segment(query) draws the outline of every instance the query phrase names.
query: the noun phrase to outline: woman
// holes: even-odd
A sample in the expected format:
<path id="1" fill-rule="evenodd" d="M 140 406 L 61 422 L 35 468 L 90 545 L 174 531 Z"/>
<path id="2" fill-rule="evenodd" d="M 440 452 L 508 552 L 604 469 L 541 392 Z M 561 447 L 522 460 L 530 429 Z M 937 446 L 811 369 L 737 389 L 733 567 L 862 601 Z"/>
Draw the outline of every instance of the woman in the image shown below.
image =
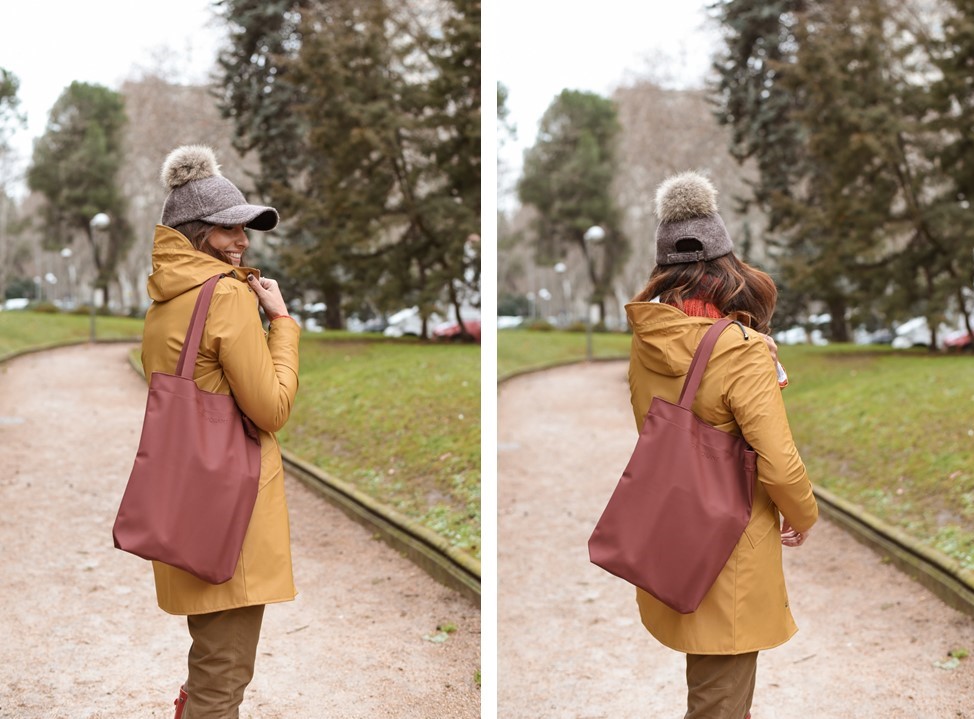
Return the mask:
<path id="1" fill-rule="evenodd" d="M 626 308 L 633 335 L 629 376 L 633 411 L 639 428 L 654 395 L 676 403 L 696 347 L 714 320 L 728 315 L 757 332 L 728 328 L 720 337 L 708 365 L 692 409 L 703 421 L 727 432 L 743 435 L 759 456 L 751 519 L 729 560 L 695 613 L 679 614 L 641 589 L 636 594 L 643 625 L 664 645 L 687 654 L 688 719 L 742 719 L 750 716 L 758 651 L 782 644 L 798 631 L 789 609 L 782 567 L 781 546 L 801 546 L 818 516 L 810 482 L 790 432 L 776 372 L 776 347 L 767 334 L 777 294 L 771 277 L 739 261 L 717 208 L 715 188 L 704 176 L 687 172 L 664 181 L 657 193 L 656 265 L 646 286 Z M 779 530 L 779 511 L 784 518 Z"/>
<path id="2" fill-rule="evenodd" d="M 176 718 L 191 719 L 236 717 L 245 689 L 251 680 L 264 607 L 268 603 L 292 600 L 296 594 L 291 571 L 290 542 L 281 453 L 274 434 L 288 419 L 298 386 L 298 325 L 290 317 L 277 284 L 243 263 L 249 243 L 244 228 L 269 231 L 278 224 L 278 212 L 273 208 L 248 204 L 240 191 L 219 173 L 213 150 L 200 146 L 183 146 L 170 153 L 162 167 L 162 178 L 169 191 L 155 234 L 148 294 L 153 301 L 145 318 L 142 357 L 145 373 L 174 371 L 200 286 L 213 275 L 225 275 L 215 286 L 193 378 L 202 390 L 233 395 L 242 412 L 260 428 L 261 467 L 257 500 L 234 575 L 228 582 L 214 586 L 174 567 L 153 562 L 158 605 L 171 614 L 186 615 L 192 641 L 188 662 L 188 677 L 176 702 Z M 258 304 L 270 323 L 265 336 Z"/>

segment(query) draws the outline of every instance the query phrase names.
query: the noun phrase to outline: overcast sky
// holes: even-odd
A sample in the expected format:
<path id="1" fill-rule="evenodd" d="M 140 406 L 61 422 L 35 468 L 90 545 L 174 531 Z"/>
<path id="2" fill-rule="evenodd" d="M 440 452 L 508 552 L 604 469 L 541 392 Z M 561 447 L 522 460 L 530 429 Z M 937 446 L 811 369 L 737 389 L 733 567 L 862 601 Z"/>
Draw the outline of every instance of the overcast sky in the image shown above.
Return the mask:
<path id="1" fill-rule="evenodd" d="M 511 169 L 507 174 L 510 184 L 518 171 L 523 151 L 534 143 L 539 120 L 551 102 L 563 89 L 592 91 L 608 96 L 616 86 L 636 77 L 647 76 L 672 86 L 699 86 L 708 71 L 717 36 L 704 8 L 711 0 L 601 0 L 597 2 L 568 3 L 551 0 L 493 0 L 498 41 L 488 60 L 495 68 L 497 80 L 508 88 L 509 121 L 516 125 L 516 141 L 499 138 L 498 160 Z M 498 180 L 504 184 L 504 174 Z"/>
<path id="2" fill-rule="evenodd" d="M 500 178 L 516 176 L 523 150 L 534 143 L 538 122 L 553 98 L 563 89 L 589 90 L 607 95 L 625 80 L 646 75 L 678 85 L 699 85 L 709 66 L 715 35 L 706 18 L 705 5 L 711 0 L 601 0 L 595 3 L 568 3 L 551 0 L 491 0 L 485 9 L 485 21 L 491 24 L 484 51 L 484 80 L 501 82 L 508 88 L 510 120 L 516 127 L 517 139 L 500 138 L 499 160 L 512 169 Z M 12 139 L 25 167 L 34 139 L 43 133 L 51 106 L 74 79 L 118 89 L 124 79 L 137 75 L 140 68 L 156 67 L 164 55 L 176 81 L 202 82 L 212 67 L 223 26 L 211 9 L 211 0 L 169 0 L 165 3 L 136 3 L 129 0 L 50 0 L 36 3 L 0 2 L 0 66 L 13 72 L 20 80 L 19 99 L 30 124 Z"/>
<path id="3" fill-rule="evenodd" d="M 5 0 L 0 5 L 0 66 L 14 73 L 19 79 L 20 109 L 27 113 L 29 126 L 14 137 L 14 146 L 25 162 L 29 159 L 33 139 L 43 133 L 51 107 L 66 87 L 74 80 L 100 84 L 118 90 L 122 81 L 136 74 L 138 69 L 158 66 L 158 57 L 167 55 L 176 80 L 202 81 L 214 62 L 222 26 L 210 9 L 210 0 L 168 0 L 164 2 L 145 3 L 128 0 L 48 0 L 41 2 L 20 2 Z"/>

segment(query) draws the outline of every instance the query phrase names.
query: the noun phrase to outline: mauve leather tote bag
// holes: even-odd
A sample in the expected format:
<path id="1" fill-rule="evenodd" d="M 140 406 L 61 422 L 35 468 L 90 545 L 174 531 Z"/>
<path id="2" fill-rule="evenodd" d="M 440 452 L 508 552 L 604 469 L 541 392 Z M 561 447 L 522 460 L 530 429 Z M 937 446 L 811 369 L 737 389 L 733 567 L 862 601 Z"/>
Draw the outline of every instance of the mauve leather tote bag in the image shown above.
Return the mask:
<path id="1" fill-rule="evenodd" d="M 711 427 L 692 413 L 691 406 L 718 337 L 733 321 L 722 318 L 708 330 L 694 356 L 678 404 L 654 397 L 643 423 L 635 449 L 587 544 L 592 563 L 648 592 L 670 607 L 683 614 L 694 612 L 712 586 L 740 538 L 750 518 L 756 469 L 756 454 L 742 438 Z"/>
<path id="2" fill-rule="evenodd" d="M 152 372 L 139 448 L 113 527 L 114 546 L 141 557 L 178 567 L 209 583 L 218 585 L 232 578 L 257 497 L 260 469 L 260 443 L 257 428 L 239 409 L 233 396 L 202 391 L 195 385 L 193 374 L 210 300 L 221 275 L 209 279 L 201 288 L 174 375 Z"/>

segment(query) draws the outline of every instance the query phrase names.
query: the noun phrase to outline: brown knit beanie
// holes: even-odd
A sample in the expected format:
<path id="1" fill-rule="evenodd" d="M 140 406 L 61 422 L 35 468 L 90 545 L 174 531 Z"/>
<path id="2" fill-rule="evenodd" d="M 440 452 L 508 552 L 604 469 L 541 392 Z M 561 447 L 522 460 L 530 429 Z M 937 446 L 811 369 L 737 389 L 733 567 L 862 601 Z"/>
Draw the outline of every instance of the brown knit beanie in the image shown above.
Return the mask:
<path id="1" fill-rule="evenodd" d="M 656 194 L 656 212 L 659 222 L 656 232 L 656 264 L 669 265 L 711 260 L 733 252 L 733 246 L 725 225 L 717 210 L 717 191 L 707 177 L 695 172 L 684 172 L 666 179 L 659 187 Z"/>
<path id="2" fill-rule="evenodd" d="M 279 214 L 274 208 L 248 204 L 244 196 L 236 186 L 220 174 L 215 154 L 211 148 L 200 145 L 188 145 L 177 148 L 169 153 L 162 167 L 161 178 L 164 185 L 170 189 L 162 211 L 161 224 L 172 227 L 188 222 L 198 220 L 216 225 L 241 225 L 264 232 L 274 229 L 279 221 Z"/>

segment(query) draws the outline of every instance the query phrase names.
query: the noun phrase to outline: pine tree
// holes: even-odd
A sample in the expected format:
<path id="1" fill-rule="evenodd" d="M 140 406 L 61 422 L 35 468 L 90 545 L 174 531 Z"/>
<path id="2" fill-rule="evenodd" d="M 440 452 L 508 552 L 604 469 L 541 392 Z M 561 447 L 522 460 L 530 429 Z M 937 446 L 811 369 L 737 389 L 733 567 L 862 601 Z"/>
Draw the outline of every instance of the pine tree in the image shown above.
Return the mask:
<path id="1" fill-rule="evenodd" d="M 236 48 L 226 57 L 228 112 L 235 116 L 244 147 L 257 149 L 262 161 L 262 184 L 286 214 L 288 264 L 309 289 L 318 289 L 327 304 L 326 326 L 340 326 L 343 306 L 359 313 L 418 305 L 424 317 L 445 300 L 458 302 L 463 292 L 476 292 L 480 262 L 463 251 L 467 238 L 479 231 L 480 197 L 480 104 L 479 3 L 455 0 L 442 17 L 415 22 L 406 6 L 392 11 L 384 0 L 275 3 L 265 8 L 240 0 L 225 0 L 233 21 L 243 29 L 235 35 Z M 256 51 L 262 53 L 253 81 L 241 82 L 229 74 Z M 277 131 L 261 118 L 288 117 Z M 272 13 L 283 13 L 285 20 L 268 21 Z"/>

